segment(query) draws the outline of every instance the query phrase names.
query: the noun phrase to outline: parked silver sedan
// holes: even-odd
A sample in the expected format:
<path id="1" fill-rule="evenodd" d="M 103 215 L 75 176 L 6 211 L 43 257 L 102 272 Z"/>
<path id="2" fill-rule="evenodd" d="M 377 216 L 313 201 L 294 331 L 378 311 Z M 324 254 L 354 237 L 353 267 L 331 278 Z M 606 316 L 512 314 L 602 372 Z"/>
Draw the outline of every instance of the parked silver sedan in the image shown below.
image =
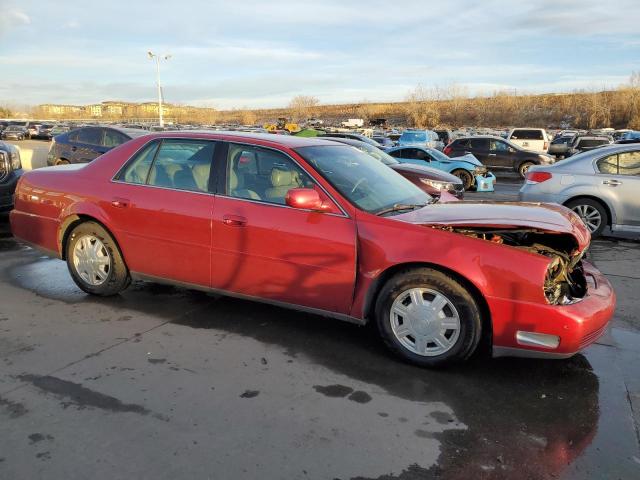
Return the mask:
<path id="1" fill-rule="evenodd" d="M 588 227 L 594 237 L 600 235 L 606 226 L 610 226 L 612 231 L 640 232 L 640 144 L 630 145 L 609 145 L 575 155 L 569 159 L 547 166 L 535 166 L 530 168 L 525 177 L 525 182 L 518 193 L 520 201 L 557 203 L 564 205 L 577 213 Z"/>

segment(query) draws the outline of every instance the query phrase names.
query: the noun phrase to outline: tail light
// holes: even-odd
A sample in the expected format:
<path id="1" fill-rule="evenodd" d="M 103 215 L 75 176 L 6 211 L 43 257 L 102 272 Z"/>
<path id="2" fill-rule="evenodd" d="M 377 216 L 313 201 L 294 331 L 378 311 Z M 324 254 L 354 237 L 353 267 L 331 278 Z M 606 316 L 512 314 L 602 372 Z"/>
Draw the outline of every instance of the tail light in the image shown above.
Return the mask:
<path id="1" fill-rule="evenodd" d="M 534 171 L 525 173 L 525 180 L 527 184 L 534 184 L 541 183 L 548 180 L 552 178 L 552 174 L 548 172 L 543 171 L 537 172 L 539 171 Z"/>
<path id="2" fill-rule="evenodd" d="M 544 151 L 547 151 L 549 147 L 549 143 L 545 141 L 543 147 Z"/>
<path id="3" fill-rule="evenodd" d="M 443 149 L 443 153 L 448 156 L 451 152 L 452 151 L 452 147 L 451 144 L 449 144 Z"/>

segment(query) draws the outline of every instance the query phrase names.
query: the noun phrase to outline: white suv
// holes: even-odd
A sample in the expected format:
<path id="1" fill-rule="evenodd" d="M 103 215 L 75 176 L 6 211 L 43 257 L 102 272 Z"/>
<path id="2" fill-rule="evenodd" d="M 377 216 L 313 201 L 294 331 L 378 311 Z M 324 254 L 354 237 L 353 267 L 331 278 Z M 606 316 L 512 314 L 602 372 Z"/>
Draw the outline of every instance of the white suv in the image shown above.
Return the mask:
<path id="1" fill-rule="evenodd" d="M 548 150 L 550 141 L 545 129 L 537 128 L 513 128 L 510 132 L 507 138 L 511 141 L 524 149 L 537 152 L 546 153 Z"/>

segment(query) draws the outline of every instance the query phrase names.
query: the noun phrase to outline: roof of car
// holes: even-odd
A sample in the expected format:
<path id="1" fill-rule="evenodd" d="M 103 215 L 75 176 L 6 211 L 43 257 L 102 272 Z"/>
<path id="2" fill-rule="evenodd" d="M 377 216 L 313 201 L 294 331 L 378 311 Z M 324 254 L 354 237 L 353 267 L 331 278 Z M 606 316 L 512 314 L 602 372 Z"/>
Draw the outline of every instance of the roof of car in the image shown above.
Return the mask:
<path id="1" fill-rule="evenodd" d="M 482 139 L 496 139 L 500 140 L 507 141 L 505 138 L 493 135 L 466 135 L 468 136 L 459 137 L 454 140 L 464 140 L 481 138 Z"/>
<path id="2" fill-rule="evenodd" d="M 246 139 L 252 139 L 259 140 L 292 148 L 301 148 L 299 147 L 326 145 L 331 143 L 331 141 L 326 139 L 322 141 L 321 137 L 298 137 L 294 135 L 279 135 L 264 133 L 258 133 L 230 131 L 192 130 L 184 130 L 180 131 L 160 132 L 142 132 L 154 138 L 166 138 L 195 137 L 216 139 L 231 138 L 235 138 L 239 140 Z M 332 144 L 337 145 L 343 144 L 333 140 Z"/>

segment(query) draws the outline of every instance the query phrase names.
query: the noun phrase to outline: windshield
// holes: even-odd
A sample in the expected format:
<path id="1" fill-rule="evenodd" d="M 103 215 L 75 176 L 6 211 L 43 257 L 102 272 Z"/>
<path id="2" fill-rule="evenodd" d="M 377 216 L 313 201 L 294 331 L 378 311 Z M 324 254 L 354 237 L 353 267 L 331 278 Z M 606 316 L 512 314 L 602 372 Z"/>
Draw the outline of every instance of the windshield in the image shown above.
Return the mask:
<path id="1" fill-rule="evenodd" d="M 430 203 L 432 198 L 406 179 L 371 156 L 352 146 L 326 145 L 328 146 L 313 146 L 299 148 L 295 150 L 351 203 L 363 210 L 370 213 L 376 213 L 399 204 L 413 205 Z"/>
<path id="2" fill-rule="evenodd" d="M 402 142 L 427 142 L 427 136 L 425 131 L 406 131 L 402 133 L 400 138 Z"/>
<path id="3" fill-rule="evenodd" d="M 427 149 L 427 150 L 430 156 L 434 158 L 435 160 L 440 161 L 448 161 L 452 160 L 445 154 L 438 150 L 430 148 Z"/>
<path id="4" fill-rule="evenodd" d="M 385 152 L 380 149 L 376 147 L 371 146 L 363 142 L 359 145 L 355 146 L 360 150 L 387 165 L 395 165 L 401 163 L 395 159 Z"/>

